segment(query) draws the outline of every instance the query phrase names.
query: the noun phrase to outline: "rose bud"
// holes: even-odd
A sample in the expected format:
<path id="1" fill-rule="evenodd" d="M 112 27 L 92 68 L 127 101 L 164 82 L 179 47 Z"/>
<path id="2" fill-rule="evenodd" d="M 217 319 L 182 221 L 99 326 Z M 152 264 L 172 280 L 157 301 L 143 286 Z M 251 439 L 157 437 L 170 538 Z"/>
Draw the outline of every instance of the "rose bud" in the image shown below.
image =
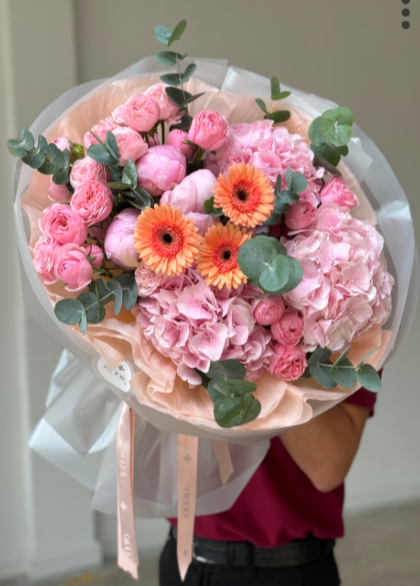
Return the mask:
<path id="1" fill-rule="evenodd" d="M 57 253 L 55 259 L 55 274 L 58 279 L 64 281 L 66 290 L 71 291 L 78 291 L 85 288 L 92 281 L 93 269 L 86 257 L 86 251 L 75 244 L 65 244 Z"/>
<path id="2" fill-rule="evenodd" d="M 174 147 L 179 149 L 184 156 L 188 159 L 191 157 L 194 149 L 193 145 L 185 144 L 185 141 L 188 140 L 188 133 L 180 129 L 175 129 L 170 131 L 167 138 L 166 144 Z"/>
<path id="3" fill-rule="evenodd" d="M 110 172 L 108 168 L 88 156 L 78 160 L 73 164 L 70 176 L 70 183 L 75 190 L 85 183 L 91 181 L 100 181 L 106 184 L 110 179 Z"/>
<path id="4" fill-rule="evenodd" d="M 53 182 L 51 177 L 48 188 L 48 194 L 50 198 L 56 202 L 60 203 L 69 201 L 72 194 L 64 183 L 59 185 Z"/>
<path id="5" fill-rule="evenodd" d="M 228 130 L 228 124 L 226 118 L 220 113 L 210 110 L 201 110 L 193 119 L 191 127 L 188 134 L 188 138 L 191 142 L 208 151 L 214 151 L 221 147 L 225 142 Z"/>
<path id="6" fill-rule="evenodd" d="M 348 186 L 345 180 L 338 175 L 333 175 L 325 184 L 322 189 L 320 195 L 321 203 L 323 204 L 332 202 L 338 204 L 340 208 L 344 208 L 347 210 L 351 209 L 359 203 L 358 199 Z"/>
<path id="7" fill-rule="evenodd" d="M 158 196 L 166 191 L 171 190 L 183 180 L 186 175 L 187 166 L 185 157 L 181 154 L 179 150 L 169 145 L 160 145 L 155 147 L 151 147 L 145 155 L 138 161 L 137 166 L 138 184 L 154 196 Z"/>
<path id="8" fill-rule="evenodd" d="M 143 95 L 133 96 L 126 104 L 123 115 L 125 124 L 136 131 L 147 132 L 151 130 L 160 119 L 160 108 L 158 103 L 154 98 Z"/>
<path id="9" fill-rule="evenodd" d="M 273 324 L 279 320 L 282 316 L 284 312 L 284 306 L 283 302 L 280 297 L 271 296 L 266 301 L 260 301 L 257 305 L 254 310 L 253 315 L 257 323 L 261 325 L 265 326 Z"/>
<path id="10" fill-rule="evenodd" d="M 106 219 L 112 211 L 114 199 L 111 189 L 108 188 L 106 184 L 99 181 L 88 181 L 80 187 L 76 189 L 71 200 L 71 209 L 75 212 L 82 218 L 86 225 L 90 226 L 98 223 Z"/>
<path id="11" fill-rule="evenodd" d="M 91 260 L 90 261 L 93 267 L 100 268 L 102 265 L 104 259 L 104 255 L 103 252 L 99 246 L 97 245 L 96 245 L 89 244 L 84 247 Z"/>
<path id="12" fill-rule="evenodd" d="M 139 210 L 132 208 L 127 208 L 121 212 L 114 218 L 107 231 L 104 243 L 105 252 L 108 258 L 115 264 L 127 270 L 133 270 L 139 265 L 140 261 L 137 250 L 134 245 L 134 230 L 135 224 L 140 214 Z"/>
<path id="13" fill-rule="evenodd" d="M 130 159 L 135 162 L 139 160 L 147 151 L 149 147 L 145 140 L 141 137 L 139 133 L 127 127 L 115 129 L 114 133 L 117 143 L 119 154 L 119 159 L 118 166 L 125 166 Z"/>
<path id="14" fill-rule="evenodd" d="M 306 354 L 299 345 L 293 345 L 291 346 L 278 343 L 273 345 L 274 356 L 272 358 L 269 367 L 270 372 L 274 374 L 277 377 L 287 381 L 296 380 L 301 377 L 305 370 L 307 365 Z"/>
<path id="15" fill-rule="evenodd" d="M 288 345 L 295 345 L 300 341 L 303 335 L 304 324 L 303 319 L 294 313 L 286 311 L 280 319 L 271 326 L 271 330 L 273 337 L 279 342 Z"/>
<path id="16" fill-rule="evenodd" d="M 76 213 L 67 205 L 57 203 L 46 208 L 39 219 L 39 226 L 43 234 L 49 239 L 62 245 L 69 243 L 73 243 L 81 246 L 86 240 L 88 231 L 87 227 L 80 216 Z"/>
<path id="17" fill-rule="evenodd" d="M 179 109 L 170 99 L 165 90 L 168 85 L 163 83 L 157 83 L 148 88 L 144 93 L 144 95 L 155 99 L 159 106 L 160 110 L 159 120 L 166 121 L 169 126 L 178 123 L 182 115 L 180 114 Z"/>
<path id="18" fill-rule="evenodd" d="M 65 137 L 58 137 L 50 142 L 52 143 L 50 144 L 55 144 L 60 151 L 64 151 L 67 150 L 71 153 L 71 143 L 69 139 Z"/>
<path id="19" fill-rule="evenodd" d="M 291 205 L 290 208 L 284 215 L 285 222 L 288 227 L 293 230 L 301 230 L 306 228 L 310 226 L 315 219 L 317 210 L 309 202 L 305 201 L 300 201 L 296 203 Z"/>

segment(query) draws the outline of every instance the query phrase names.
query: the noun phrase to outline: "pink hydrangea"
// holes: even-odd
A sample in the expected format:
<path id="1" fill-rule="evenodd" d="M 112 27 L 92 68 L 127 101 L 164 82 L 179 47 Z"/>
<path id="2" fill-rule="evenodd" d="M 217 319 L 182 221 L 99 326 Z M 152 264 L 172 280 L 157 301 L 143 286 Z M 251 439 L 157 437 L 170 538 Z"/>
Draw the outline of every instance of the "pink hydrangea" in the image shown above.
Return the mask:
<path id="1" fill-rule="evenodd" d="M 287 189 L 285 176 L 287 170 L 290 166 L 293 171 L 302 173 L 308 181 L 308 186 L 300 196 L 302 201 L 307 201 L 315 208 L 319 203 L 319 194 L 322 184 L 320 180 L 324 174 L 324 168 L 316 169 L 313 165 L 313 153 L 305 142 L 297 134 L 293 135 L 284 127 L 273 127 L 273 122 L 268 120 L 252 122 L 251 124 L 234 124 L 229 127 L 225 143 L 214 153 L 208 153 L 204 165 L 217 176 L 221 173 L 227 175 L 228 166 L 241 162 L 250 163 L 263 171 L 274 187 L 278 174 L 282 175 L 282 188 Z"/>

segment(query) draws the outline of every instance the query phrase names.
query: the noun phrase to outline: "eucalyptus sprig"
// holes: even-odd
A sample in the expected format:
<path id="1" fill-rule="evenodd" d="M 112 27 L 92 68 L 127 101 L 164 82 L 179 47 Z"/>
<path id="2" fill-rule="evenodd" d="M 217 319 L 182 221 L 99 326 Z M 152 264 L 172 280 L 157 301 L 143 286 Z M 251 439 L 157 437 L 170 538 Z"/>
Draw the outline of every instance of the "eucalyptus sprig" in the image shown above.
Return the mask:
<path id="1" fill-rule="evenodd" d="M 347 357 L 350 349 L 341 354 L 334 363 L 330 359 L 332 353 L 329 349 L 318 347 L 311 355 L 308 360 L 308 366 L 304 376 L 307 378 L 311 376 L 320 384 L 328 390 L 332 390 L 338 385 L 345 388 L 351 388 L 358 382 L 365 388 L 373 392 L 378 392 L 381 388 L 381 380 L 375 368 L 365 362 L 378 348 L 369 352 L 355 367 Z"/>
<path id="2" fill-rule="evenodd" d="M 181 71 L 180 62 L 186 58 L 187 54 L 183 54 L 173 51 L 162 51 L 155 53 L 155 57 L 161 65 L 171 67 L 176 65 L 178 73 L 170 73 L 162 75 L 160 79 L 171 87 L 166 88 L 166 92 L 171 101 L 184 113 L 180 123 L 171 127 L 185 130 L 189 130 L 192 120 L 189 114 L 188 105 L 189 104 L 203 95 L 203 93 L 193 95 L 186 91 L 183 86 L 193 75 L 197 68 L 196 64 L 189 64 L 183 72 Z M 169 47 L 176 41 L 180 39 L 186 28 L 187 24 L 187 20 L 183 20 L 178 23 L 174 29 L 161 25 L 157 25 L 154 30 L 155 38 L 161 43 Z"/>
<path id="3" fill-rule="evenodd" d="M 261 411 L 261 403 L 251 394 L 257 390 L 257 386 L 251 382 L 243 380 L 246 374 L 246 369 L 238 360 L 225 360 L 211 362 L 208 372 L 204 373 L 196 369 L 202 378 L 202 384 L 208 391 L 210 397 L 214 404 L 214 414 L 216 422 L 223 428 L 228 428 L 243 425 L 256 419 Z"/>
<path id="4" fill-rule="evenodd" d="M 264 119 L 273 120 L 275 124 L 287 121 L 291 115 L 290 111 L 286 110 L 279 110 L 272 112 L 270 111 L 272 107 L 273 102 L 277 101 L 282 100 L 288 97 L 292 93 L 289 91 L 281 91 L 279 80 L 275 77 L 272 77 L 270 82 L 271 90 L 271 103 L 268 109 L 263 99 L 257 98 L 255 100 L 257 104 L 264 113 Z"/>
<path id="5" fill-rule="evenodd" d="M 282 191 L 282 176 L 278 174 L 274 191 L 275 196 L 274 209 L 271 215 L 263 224 L 269 226 L 278 224 L 281 220 L 283 215 L 290 207 L 290 205 L 299 201 L 299 194 L 303 192 L 307 187 L 307 181 L 304 175 L 299 172 L 293 172 L 291 167 L 289 167 L 286 172 L 285 178 L 288 189 Z"/>
<path id="6" fill-rule="evenodd" d="M 260 287 L 263 291 L 272 295 L 281 295 L 295 288 L 301 282 L 303 275 L 303 269 L 301 264 L 293 258 L 288 256 L 286 248 L 275 238 L 262 235 L 251 239 L 246 242 L 239 248 L 238 255 L 238 264 L 243 273 L 247 277 L 250 284 Z"/>
<path id="7" fill-rule="evenodd" d="M 81 293 L 76 299 L 66 298 L 59 301 L 55 306 L 54 311 L 57 318 L 63 323 L 69 325 L 79 325 L 81 333 L 85 335 L 87 331 L 87 324 L 98 324 L 105 318 L 106 314 L 105 305 L 111 302 L 114 302 L 114 312 L 117 317 L 123 305 L 129 311 L 133 308 L 137 300 L 138 290 L 134 274 L 128 272 L 124 272 L 106 281 L 100 278 L 92 280 L 89 286 L 89 290 Z"/>
<path id="8" fill-rule="evenodd" d="M 351 138 L 352 128 L 354 120 L 354 115 L 350 109 L 343 107 L 338 107 L 325 112 L 319 117 L 313 120 L 308 132 L 308 136 L 311 141 L 310 149 L 315 153 L 314 165 L 322 166 L 332 173 L 342 175 L 336 167 L 340 161 L 342 156 L 347 156 L 349 150 L 347 146 Z"/>

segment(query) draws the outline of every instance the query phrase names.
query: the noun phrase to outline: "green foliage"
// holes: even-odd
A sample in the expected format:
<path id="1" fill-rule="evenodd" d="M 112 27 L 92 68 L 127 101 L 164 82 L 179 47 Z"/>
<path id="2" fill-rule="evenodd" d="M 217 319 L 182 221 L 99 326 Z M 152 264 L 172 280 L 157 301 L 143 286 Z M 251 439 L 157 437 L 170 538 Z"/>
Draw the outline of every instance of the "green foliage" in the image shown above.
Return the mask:
<path id="1" fill-rule="evenodd" d="M 204 210 L 212 216 L 215 217 L 219 217 L 223 216 L 223 209 L 221 208 L 215 208 L 214 205 L 214 196 L 211 197 L 204 202 Z"/>
<path id="2" fill-rule="evenodd" d="M 277 255 L 274 259 L 261 274 L 259 280 L 261 287 L 267 292 L 274 294 L 279 290 L 283 289 L 287 284 L 289 276 L 289 268 L 288 257 L 284 255 Z"/>
<path id="3" fill-rule="evenodd" d="M 160 76 L 161 81 L 175 87 L 179 86 L 188 81 L 192 76 L 197 68 L 196 64 L 189 64 L 183 73 L 171 73 Z"/>
<path id="4" fill-rule="evenodd" d="M 243 425 L 256 419 L 259 415 L 261 411 L 261 404 L 251 393 L 247 393 L 239 397 L 234 396 L 221 398 L 216 401 L 214 408 L 214 413 L 215 419 L 219 426 L 223 428 L 231 428 L 231 427 Z"/>
<path id="5" fill-rule="evenodd" d="M 187 21 L 183 18 L 176 26 L 172 32 L 167 44 L 170 46 L 176 41 L 180 39 L 187 26 Z"/>
<path id="6" fill-rule="evenodd" d="M 134 191 L 136 188 L 138 179 L 137 174 L 137 170 L 135 164 L 132 160 L 129 160 L 123 170 L 122 177 L 122 182 L 128 184 Z"/>
<path id="7" fill-rule="evenodd" d="M 34 138 L 31 132 L 26 127 L 21 130 L 20 139 L 10 139 L 7 141 L 7 145 L 12 155 L 19 158 L 23 158 L 27 156 L 30 151 L 34 148 L 35 143 Z"/>
<path id="8" fill-rule="evenodd" d="M 193 95 L 188 92 L 179 88 L 170 86 L 165 89 L 166 93 L 173 103 L 181 109 L 185 108 L 185 106 L 194 101 L 205 94 L 203 92 L 199 94 Z"/>
<path id="9" fill-rule="evenodd" d="M 288 120 L 291 115 L 289 111 L 285 110 L 278 110 L 273 112 L 269 112 L 267 108 L 266 103 L 261 98 L 256 98 L 255 100 L 257 104 L 264 113 L 264 119 L 268 119 L 273 120 L 274 124 L 279 124 Z M 272 77 L 270 82 L 271 92 L 271 101 L 278 101 L 286 98 L 292 93 L 289 91 L 281 92 L 279 80 L 275 77 Z"/>
<path id="10" fill-rule="evenodd" d="M 302 173 L 298 172 L 293 172 L 291 167 L 289 166 L 286 172 L 286 182 L 290 191 L 291 192 L 297 194 L 302 193 L 306 189 L 308 184 L 306 178 Z"/>
<path id="11" fill-rule="evenodd" d="M 155 53 L 155 57 L 159 63 L 163 64 L 162 65 L 170 67 L 175 65 L 186 57 L 186 55 L 182 55 L 179 53 L 171 51 L 163 51 L 161 52 Z"/>
<path id="12" fill-rule="evenodd" d="M 281 190 L 282 178 L 280 174 L 277 177 L 274 193 L 275 194 L 274 209 L 272 214 L 264 223 L 264 225 L 275 225 L 280 222 L 284 213 L 290 208 L 290 204 L 297 203 L 299 200 L 299 194 L 305 190 L 307 186 L 307 181 L 303 174 L 292 171 L 291 167 L 289 167 L 286 172 L 286 180 L 289 190 Z"/>
<path id="13" fill-rule="evenodd" d="M 362 364 L 356 371 L 357 378 L 361 385 L 367 389 L 373 392 L 378 392 L 381 388 L 381 380 L 375 368 L 368 364 Z"/>
<path id="14" fill-rule="evenodd" d="M 271 93 L 271 100 L 276 101 L 278 101 L 286 98 L 290 96 L 292 92 L 288 91 L 281 91 L 280 86 L 279 80 L 275 77 L 272 77 L 270 81 Z"/>
<path id="15" fill-rule="evenodd" d="M 113 166 L 118 165 L 119 157 L 118 145 L 115 137 L 112 132 L 108 131 L 105 143 L 103 143 L 99 137 L 92 131 L 90 131 L 99 143 L 89 147 L 87 153 L 91 158 L 100 163 L 107 166 Z"/>
<path id="16" fill-rule="evenodd" d="M 161 43 L 165 45 L 168 45 L 169 39 L 171 38 L 173 31 L 174 30 L 170 28 L 162 25 L 156 25 L 154 31 L 154 35 L 157 40 Z"/>
<path id="17" fill-rule="evenodd" d="M 216 361 L 212 362 L 208 371 L 207 376 L 212 379 L 243 379 L 246 374 L 246 369 L 239 361 L 230 359 L 231 360 Z"/>
<path id="18" fill-rule="evenodd" d="M 350 140 L 354 118 L 353 114 L 349 108 L 335 108 L 325 112 L 313 121 L 309 129 L 308 134 L 311 141 L 311 149 L 315 154 L 334 166 L 337 166 L 342 157 L 348 154 L 348 144 Z"/>

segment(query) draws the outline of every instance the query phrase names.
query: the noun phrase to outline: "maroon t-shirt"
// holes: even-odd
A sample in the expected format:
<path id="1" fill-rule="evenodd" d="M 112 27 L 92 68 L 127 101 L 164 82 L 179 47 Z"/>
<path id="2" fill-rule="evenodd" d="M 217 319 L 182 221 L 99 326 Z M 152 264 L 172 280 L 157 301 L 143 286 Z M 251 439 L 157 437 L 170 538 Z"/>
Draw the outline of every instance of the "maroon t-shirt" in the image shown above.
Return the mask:
<path id="1" fill-rule="evenodd" d="M 284 447 L 280 438 L 272 438 L 270 448 L 265 458 L 249 482 L 232 507 L 227 511 L 218 514 L 196 517 L 194 533 L 203 538 L 221 541 L 248 541 L 259 547 L 265 548 L 274 547 L 298 539 L 303 539 L 310 534 L 319 538 L 340 538 L 344 532 L 342 513 L 344 498 L 344 484 L 330 492 L 324 493 L 317 490 L 309 479 L 294 462 Z M 344 401 L 366 407 L 373 413 L 377 394 L 361 389 Z M 171 524 L 176 525 L 176 519 L 170 519 Z"/>

